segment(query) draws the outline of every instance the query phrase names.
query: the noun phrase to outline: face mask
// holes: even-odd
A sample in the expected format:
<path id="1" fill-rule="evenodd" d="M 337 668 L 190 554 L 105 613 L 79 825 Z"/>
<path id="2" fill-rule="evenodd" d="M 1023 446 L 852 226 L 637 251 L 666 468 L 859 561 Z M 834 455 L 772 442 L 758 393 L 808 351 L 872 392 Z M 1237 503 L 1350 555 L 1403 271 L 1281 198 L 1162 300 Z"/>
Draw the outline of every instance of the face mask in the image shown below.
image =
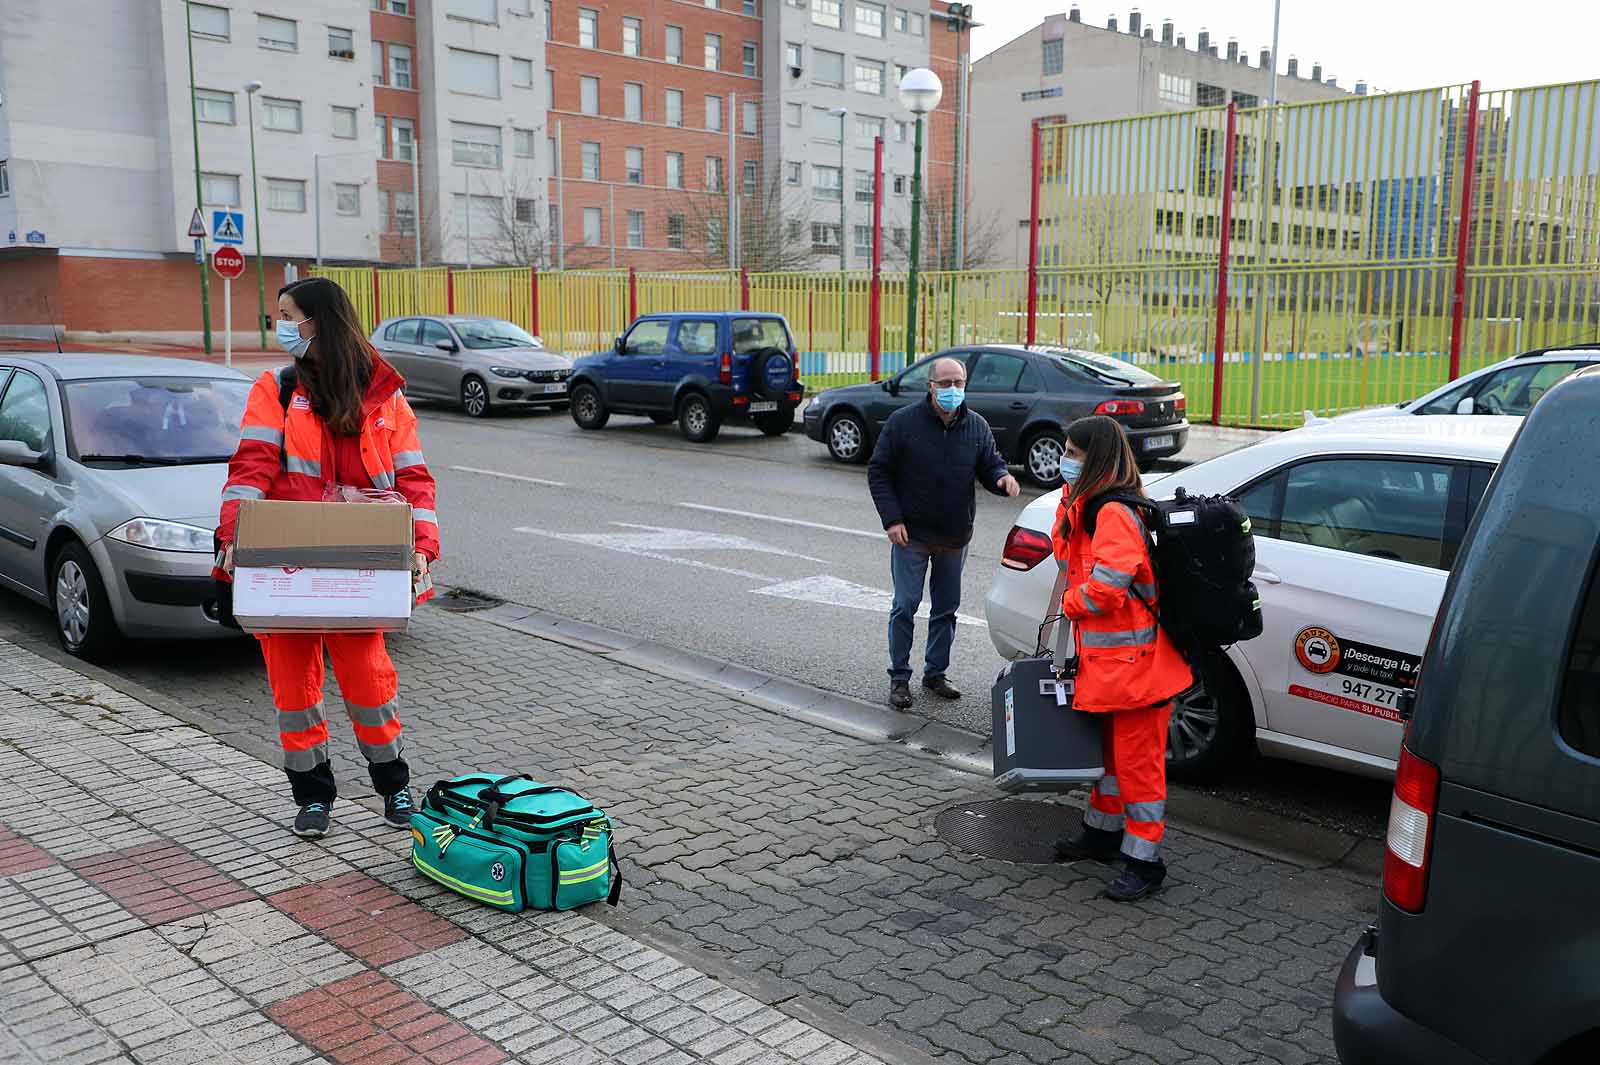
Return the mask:
<path id="1" fill-rule="evenodd" d="M 1082 461 L 1064 456 L 1060 459 L 1060 473 L 1066 485 L 1073 485 L 1082 472 Z"/>
<path id="2" fill-rule="evenodd" d="M 275 331 L 276 340 L 285 351 L 298 358 L 304 356 L 308 350 L 312 338 L 302 338 L 299 331 L 300 323 L 283 320 L 276 322 Z"/>
<path id="3" fill-rule="evenodd" d="M 964 388 L 960 386 L 951 386 L 944 388 L 939 388 L 934 393 L 936 402 L 941 409 L 947 412 L 952 412 L 958 409 L 964 400 Z"/>

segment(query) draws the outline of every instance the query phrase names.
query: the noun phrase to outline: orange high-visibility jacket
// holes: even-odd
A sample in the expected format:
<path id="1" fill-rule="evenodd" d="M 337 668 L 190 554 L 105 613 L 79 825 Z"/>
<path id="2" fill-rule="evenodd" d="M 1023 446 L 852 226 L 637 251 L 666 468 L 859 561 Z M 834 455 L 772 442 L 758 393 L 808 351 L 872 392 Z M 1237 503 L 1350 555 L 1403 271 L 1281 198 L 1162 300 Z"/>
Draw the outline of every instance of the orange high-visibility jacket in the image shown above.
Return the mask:
<path id="1" fill-rule="evenodd" d="M 1135 588 L 1153 606 L 1159 607 L 1158 589 L 1139 516 L 1126 504 L 1111 502 L 1099 509 L 1093 540 L 1081 526 L 1085 499 L 1068 497 L 1064 488 L 1052 536 L 1055 558 L 1069 576 L 1060 611 L 1075 624 L 1080 663 L 1074 706 L 1087 712 L 1143 708 L 1167 701 L 1193 684 L 1191 670 L 1149 609 L 1130 593 Z M 1068 517 L 1070 533 L 1064 542 L 1060 534 L 1063 514 Z"/>
<path id="2" fill-rule="evenodd" d="M 305 389 L 297 385 L 286 412 L 280 402 L 278 376 L 269 370 L 257 379 L 248 397 L 238 448 L 230 461 L 229 476 L 223 491 L 217 536 L 223 549 L 233 541 L 240 502 L 245 499 L 321 500 L 334 479 L 334 445 L 330 429 L 313 411 Z M 416 416 L 401 391 L 404 383 L 398 372 L 374 353 L 372 377 L 363 401 L 360 443 L 362 462 L 374 488 L 397 490 L 412 506 L 415 525 L 414 547 L 431 561 L 439 557 L 440 543 L 435 504 L 436 487 L 418 442 Z"/>

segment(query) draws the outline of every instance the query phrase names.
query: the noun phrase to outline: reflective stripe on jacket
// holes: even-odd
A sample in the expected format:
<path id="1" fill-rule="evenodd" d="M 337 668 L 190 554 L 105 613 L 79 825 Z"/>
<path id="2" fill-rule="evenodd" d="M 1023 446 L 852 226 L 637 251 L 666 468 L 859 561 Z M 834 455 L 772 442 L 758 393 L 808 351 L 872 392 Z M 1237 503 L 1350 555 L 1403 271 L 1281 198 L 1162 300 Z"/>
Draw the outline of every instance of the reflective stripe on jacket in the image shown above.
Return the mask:
<path id="1" fill-rule="evenodd" d="M 1074 706 L 1087 712 L 1143 708 L 1162 702 L 1192 686 L 1192 671 L 1159 625 L 1153 612 L 1132 593 L 1136 590 L 1151 606 L 1159 608 L 1158 590 L 1140 518 L 1123 503 L 1108 503 L 1099 510 L 1093 539 L 1081 528 L 1084 499 L 1067 500 L 1065 488 L 1051 537 L 1057 564 L 1067 570 L 1068 580 L 1060 611 L 1074 622 L 1080 658 Z M 1068 517 L 1070 532 L 1066 540 L 1061 537 L 1062 516 Z"/>
<path id="2" fill-rule="evenodd" d="M 325 423 L 312 410 L 308 395 L 297 385 L 286 412 L 280 402 L 278 375 L 268 370 L 257 379 L 248 397 L 238 448 L 230 461 L 229 474 L 223 493 L 216 537 L 224 548 L 234 540 L 239 503 L 245 499 L 322 500 L 325 487 L 334 483 L 334 448 L 332 435 Z M 360 444 L 362 461 L 373 488 L 398 491 L 412 506 L 415 525 L 414 547 L 431 561 L 439 556 L 440 543 L 435 504 L 436 487 L 418 442 L 416 416 L 402 393 L 403 379 L 388 363 L 374 355 L 374 371 L 363 402 Z"/>

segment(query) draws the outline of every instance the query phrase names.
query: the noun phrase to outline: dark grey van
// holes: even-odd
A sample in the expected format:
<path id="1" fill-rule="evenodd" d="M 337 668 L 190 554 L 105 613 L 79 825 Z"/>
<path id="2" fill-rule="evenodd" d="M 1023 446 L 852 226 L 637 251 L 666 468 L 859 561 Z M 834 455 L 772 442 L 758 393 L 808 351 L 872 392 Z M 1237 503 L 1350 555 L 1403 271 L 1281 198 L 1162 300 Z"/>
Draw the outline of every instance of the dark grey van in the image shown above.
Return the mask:
<path id="1" fill-rule="evenodd" d="M 1333 1035 L 1343 1065 L 1566 1065 L 1600 1062 L 1600 473 L 1600 370 L 1592 368 L 1555 385 L 1532 410 L 1493 479 L 1447 586 L 1426 655 L 1397 773 L 1379 918 L 1351 953 L 1337 979 Z"/>

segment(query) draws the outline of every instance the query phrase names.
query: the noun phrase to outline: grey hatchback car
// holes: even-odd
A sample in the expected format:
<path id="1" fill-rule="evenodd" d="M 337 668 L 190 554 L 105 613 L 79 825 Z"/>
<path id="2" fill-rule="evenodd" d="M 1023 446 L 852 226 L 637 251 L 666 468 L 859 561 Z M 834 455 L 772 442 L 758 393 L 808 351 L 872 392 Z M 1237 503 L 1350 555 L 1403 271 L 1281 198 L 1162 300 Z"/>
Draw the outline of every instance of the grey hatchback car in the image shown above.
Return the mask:
<path id="1" fill-rule="evenodd" d="M 371 342 L 405 379 L 408 398 L 455 402 L 470 417 L 485 417 L 497 409 L 538 407 L 566 409 L 572 360 L 544 348 L 542 341 L 508 320 L 488 317 L 448 316 L 417 316 L 385 320 L 371 333 Z"/>
<path id="2" fill-rule="evenodd" d="M 236 447 L 250 381 L 236 371 L 189 360 L 117 355 L 0 355 L 0 585 L 53 609 L 59 641 L 67 652 L 87 658 L 107 650 L 119 637 L 208 638 L 233 634 L 216 622 L 212 538 L 229 460 Z"/>

